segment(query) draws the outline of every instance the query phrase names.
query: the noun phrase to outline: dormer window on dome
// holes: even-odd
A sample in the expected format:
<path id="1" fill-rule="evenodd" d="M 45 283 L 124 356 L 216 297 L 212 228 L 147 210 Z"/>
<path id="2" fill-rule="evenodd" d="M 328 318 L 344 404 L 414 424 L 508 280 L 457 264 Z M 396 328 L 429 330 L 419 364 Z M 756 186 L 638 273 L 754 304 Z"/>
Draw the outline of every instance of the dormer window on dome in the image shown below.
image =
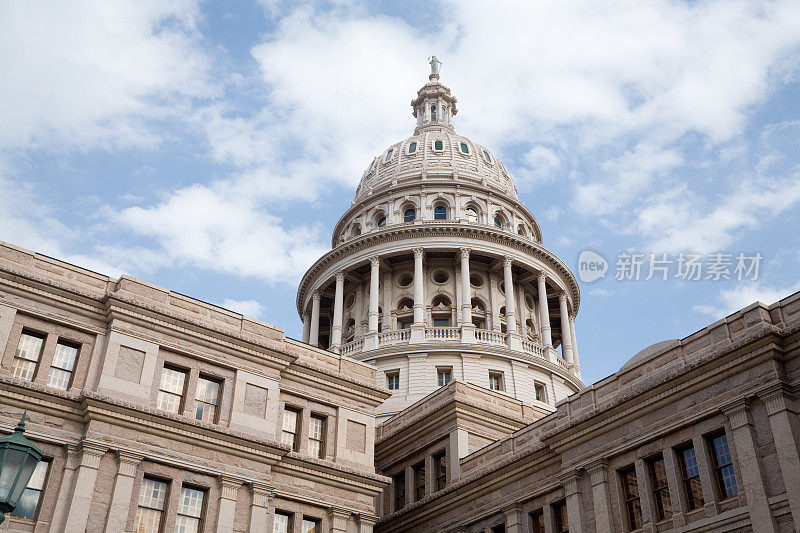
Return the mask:
<path id="1" fill-rule="evenodd" d="M 438 139 L 434 141 L 434 143 L 433 147 L 434 151 L 440 152 L 443 151 L 443 141 Z"/>
<path id="2" fill-rule="evenodd" d="M 432 122 L 436 122 L 437 120 L 437 110 L 436 105 L 431 105 L 430 111 L 431 119 Z"/>
<path id="3" fill-rule="evenodd" d="M 483 156 L 486 162 L 488 163 L 492 163 L 492 160 L 490 155 L 487 150 L 483 150 Z"/>
<path id="4" fill-rule="evenodd" d="M 412 141 L 414 142 L 409 143 L 407 151 L 408 155 L 416 153 L 417 149 L 417 145 L 418 146 L 416 141 Z"/>
<path id="5" fill-rule="evenodd" d="M 393 149 L 389 149 L 386 154 L 384 161 L 385 162 L 386 162 L 390 161 L 393 155 Z"/>
<path id="6" fill-rule="evenodd" d="M 465 155 L 469 154 L 469 149 L 468 145 L 464 142 L 461 142 L 460 145 L 460 149 L 461 153 Z"/>

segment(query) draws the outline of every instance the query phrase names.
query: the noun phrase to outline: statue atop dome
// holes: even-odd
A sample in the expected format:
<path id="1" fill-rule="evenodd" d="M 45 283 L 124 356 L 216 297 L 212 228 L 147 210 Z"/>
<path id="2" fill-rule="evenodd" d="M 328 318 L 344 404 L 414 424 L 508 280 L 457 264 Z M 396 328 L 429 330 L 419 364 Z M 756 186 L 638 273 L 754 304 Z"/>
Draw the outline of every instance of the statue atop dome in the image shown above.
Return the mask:
<path id="1" fill-rule="evenodd" d="M 435 55 L 428 58 L 429 63 L 431 67 L 431 73 L 429 76 L 429 80 L 439 79 L 439 73 L 442 62 L 438 60 Z"/>

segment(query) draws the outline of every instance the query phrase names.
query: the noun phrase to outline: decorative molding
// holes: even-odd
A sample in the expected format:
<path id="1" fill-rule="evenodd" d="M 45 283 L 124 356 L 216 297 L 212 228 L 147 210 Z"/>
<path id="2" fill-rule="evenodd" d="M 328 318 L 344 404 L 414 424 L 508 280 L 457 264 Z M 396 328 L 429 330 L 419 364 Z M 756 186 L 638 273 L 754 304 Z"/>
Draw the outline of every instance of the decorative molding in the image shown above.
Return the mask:
<path id="1" fill-rule="evenodd" d="M 219 481 L 221 490 L 221 498 L 224 499 L 236 501 L 237 499 L 239 489 L 243 484 L 242 480 L 223 475 L 219 477 Z"/>
<path id="2" fill-rule="evenodd" d="M 722 408 L 723 413 L 728 417 L 731 428 L 735 430 L 750 424 L 749 417 L 749 410 L 751 402 L 748 398 L 744 398 L 732 403 L 727 406 Z"/>
<path id="3" fill-rule="evenodd" d="M 608 481 L 608 460 L 605 458 L 601 458 L 586 464 L 585 469 L 590 476 L 591 485 L 594 486 Z"/>
<path id="4" fill-rule="evenodd" d="M 101 458 L 105 455 L 109 448 L 92 443 L 82 442 L 79 447 L 81 453 L 80 466 L 95 469 L 99 468 Z"/>
<path id="5" fill-rule="evenodd" d="M 275 489 L 272 485 L 253 482 L 251 483 L 252 505 L 257 507 L 268 508 L 270 500 L 275 496 Z"/>
<path id="6" fill-rule="evenodd" d="M 568 497 L 579 493 L 578 484 L 582 477 L 582 469 L 576 469 L 571 471 L 563 473 L 557 476 L 558 481 L 563 484 L 564 488 L 565 494 Z"/>
<path id="7" fill-rule="evenodd" d="M 422 259 L 424 256 L 424 249 L 422 248 L 414 248 L 413 251 L 414 256 L 415 260 L 418 259 Z"/>
<path id="8" fill-rule="evenodd" d="M 117 451 L 118 471 L 118 475 L 130 477 L 135 477 L 137 468 L 138 466 L 144 458 L 143 454 L 134 453 L 122 450 Z"/>

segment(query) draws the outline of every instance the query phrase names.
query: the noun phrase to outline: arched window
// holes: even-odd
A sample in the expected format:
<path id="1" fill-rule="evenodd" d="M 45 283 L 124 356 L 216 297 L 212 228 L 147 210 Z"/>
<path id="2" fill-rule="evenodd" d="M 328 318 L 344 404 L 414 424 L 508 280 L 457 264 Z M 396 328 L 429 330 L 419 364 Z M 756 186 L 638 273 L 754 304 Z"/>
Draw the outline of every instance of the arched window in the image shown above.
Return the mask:
<path id="1" fill-rule="evenodd" d="M 412 154 L 416 152 L 417 148 L 417 142 L 411 142 L 408 147 L 408 154 Z"/>
<path id="2" fill-rule="evenodd" d="M 430 109 L 431 113 L 431 120 L 432 122 L 436 122 L 437 120 L 437 112 L 436 105 L 431 105 Z"/>
<path id="3" fill-rule="evenodd" d="M 437 308 L 451 308 L 451 301 L 447 296 L 443 295 L 438 295 L 433 298 L 431 305 L 434 310 Z"/>
<path id="4" fill-rule="evenodd" d="M 393 153 L 393 149 L 389 149 L 387 153 L 386 154 L 384 162 L 387 162 L 391 160 Z"/>
<path id="5" fill-rule="evenodd" d="M 402 298 L 398 303 L 397 307 L 397 311 L 400 312 L 411 311 L 413 308 L 413 300 L 410 298 Z"/>
<path id="6" fill-rule="evenodd" d="M 447 209 L 445 206 L 441 205 L 437 205 L 434 209 L 434 220 L 446 220 L 447 218 Z"/>
<path id="7" fill-rule="evenodd" d="M 485 150 L 483 150 L 483 156 L 487 163 L 491 163 L 492 162 L 491 157 L 487 151 Z"/>
<path id="8" fill-rule="evenodd" d="M 382 216 L 378 218 L 377 223 L 377 227 L 382 227 L 386 226 L 386 217 L 384 216 Z"/>
<path id="9" fill-rule="evenodd" d="M 437 151 L 443 151 L 443 141 L 441 140 L 435 140 L 434 143 L 434 150 Z"/>
<path id="10" fill-rule="evenodd" d="M 409 208 L 405 210 L 404 215 L 404 222 L 412 222 L 415 220 L 416 216 L 416 212 L 414 208 Z"/>
<path id="11" fill-rule="evenodd" d="M 500 216 L 498 215 L 497 214 L 494 218 L 494 225 L 499 228 L 502 228 L 503 226 L 503 222 Z"/>
<path id="12" fill-rule="evenodd" d="M 527 236 L 527 232 L 526 231 L 524 225 L 520 224 L 518 227 L 518 234 L 522 236 Z"/>
<path id="13" fill-rule="evenodd" d="M 465 210 L 465 214 L 468 221 L 473 222 L 478 222 L 479 214 L 478 216 L 478 211 L 473 207 L 467 207 Z"/>
<path id="14" fill-rule="evenodd" d="M 463 154 L 467 154 L 469 153 L 469 149 L 467 144 L 465 142 L 461 142 L 460 145 L 460 149 Z"/>
<path id="15" fill-rule="evenodd" d="M 361 227 L 359 224 L 355 224 L 353 227 L 352 231 L 352 235 L 355 236 L 357 236 L 361 234 Z"/>

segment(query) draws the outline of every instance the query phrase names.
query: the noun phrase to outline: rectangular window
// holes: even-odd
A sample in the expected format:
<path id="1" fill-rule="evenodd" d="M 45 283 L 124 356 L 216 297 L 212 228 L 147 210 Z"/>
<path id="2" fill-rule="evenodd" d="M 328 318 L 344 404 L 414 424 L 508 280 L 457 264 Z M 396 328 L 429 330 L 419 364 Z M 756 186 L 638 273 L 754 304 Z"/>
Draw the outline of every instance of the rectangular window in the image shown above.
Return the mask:
<path id="1" fill-rule="evenodd" d="M 450 327 L 450 319 L 444 318 L 446 319 L 442 319 L 436 318 L 434 319 L 433 320 L 433 326 L 436 327 Z"/>
<path id="2" fill-rule="evenodd" d="M 554 533 L 569 533 L 569 526 L 566 502 L 563 500 L 552 505 Z"/>
<path id="3" fill-rule="evenodd" d="M 437 371 L 437 382 L 439 387 L 444 386 L 450 383 L 452 370 L 451 368 L 438 368 Z"/>
<path id="4" fill-rule="evenodd" d="M 67 390 L 71 382 L 75 363 L 77 358 L 79 347 L 59 341 L 57 344 L 52 364 L 47 377 L 47 385 L 56 388 L 63 390 Z"/>
<path id="5" fill-rule="evenodd" d="M 134 528 L 135 533 L 159 533 L 161 529 L 161 525 L 168 486 L 166 482 L 146 477 L 142 479 Z"/>
<path id="6" fill-rule="evenodd" d="M 322 533 L 321 524 L 321 520 L 304 516 L 302 523 L 302 533 Z"/>
<path id="7" fill-rule="evenodd" d="M 491 533 L 505 533 L 506 529 L 504 524 L 500 524 L 495 526 L 490 529 Z"/>
<path id="8" fill-rule="evenodd" d="M 403 320 L 405 321 L 400 321 L 400 329 L 410 329 L 411 326 L 413 322 L 409 320 Z"/>
<path id="9" fill-rule="evenodd" d="M 387 388 L 390 390 L 399 390 L 400 386 L 399 379 L 399 372 L 392 372 L 386 374 L 387 382 Z"/>
<path id="10" fill-rule="evenodd" d="M 540 509 L 535 511 L 530 514 L 531 520 L 531 529 L 532 533 L 546 533 L 544 517 L 544 513 L 542 509 Z"/>
<path id="11" fill-rule="evenodd" d="M 708 439 L 710 444 L 716 477 L 719 490 L 722 499 L 732 498 L 738 494 L 738 486 L 736 480 L 726 434 L 722 433 L 713 436 Z"/>
<path id="12" fill-rule="evenodd" d="M 42 460 L 37 465 L 26 487 L 19 500 L 15 509 L 10 512 L 11 516 L 32 520 L 36 518 L 37 513 L 41 499 L 41 495 L 44 489 L 50 464 L 49 460 Z"/>
<path id="13" fill-rule="evenodd" d="M 393 479 L 394 491 L 394 511 L 397 511 L 401 509 L 405 506 L 405 472 L 401 472 L 400 474 L 395 475 Z"/>
<path id="14" fill-rule="evenodd" d="M 704 506 L 704 501 L 695 450 L 693 446 L 689 446 L 678 450 L 678 454 L 680 459 L 682 476 L 688 510 L 694 510 Z"/>
<path id="15" fill-rule="evenodd" d="M 504 391 L 503 374 L 499 372 L 489 372 L 489 390 Z"/>
<path id="16" fill-rule="evenodd" d="M 325 436 L 326 418 L 318 415 L 313 415 L 310 417 L 309 438 L 309 455 L 318 458 L 324 458 L 325 454 Z"/>
<path id="17" fill-rule="evenodd" d="M 641 504 L 637 479 L 634 467 L 633 466 L 620 471 L 621 482 L 627 520 L 629 530 L 636 530 L 642 528 L 642 521 Z"/>
<path id="18" fill-rule="evenodd" d="M 187 372 L 179 369 L 170 367 L 165 365 L 162 371 L 157 400 L 157 408 L 173 413 L 178 414 L 182 413 Z"/>
<path id="19" fill-rule="evenodd" d="M 293 517 L 291 514 L 282 512 L 276 511 L 274 515 L 273 526 L 273 533 L 292 533 L 292 521 Z"/>
<path id="20" fill-rule="evenodd" d="M 445 488 L 447 481 L 447 471 L 446 452 L 441 452 L 433 455 L 433 465 L 435 477 L 435 490 L 438 491 Z"/>
<path id="21" fill-rule="evenodd" d="M 485 322 L 481 320 L 477 319 L 473 319 L 473 323 L 476 328 L 479 329 L 485 329 Z"/>
<path id="22" fill-rule="evenodd" d="M 414 487 L 414 497 L 415 501 L 419 501 L 425 497 L 426 485 L 426 481 L 425 479 L 426 475 L 425 462 L 423 461 L 413 467 Z"/>
<path id="23" fill-rule="evenodd" d="M 545 385 L 541 383 L 534 382 L 535 397 L 537 401 L 547 402 L 546 391 Z"/>
<path id="24" fill-rule="evenodd" d="M 36 373 L 44 342 L 44 336 L 39 335 L 23 331 L 20 337 L 12 367 L 12 371 L 13 377 L 20 378 L 27 381 L 32 381 Z"/>
<path id="25" fill-rule="evenodd" d="M 217 380 L 202 376 L 198 378 L 196 397 L 196 419 L 212 423 L 217 422 L 217 409 L 219 401 L 219 395 L 221 383 Z"/>
<path id="26" fill-rule="evenodd" d="M 297 451 L 299 448 L 299 417 L 300 411 L 292 408 L 286 407 L 284 411 L 283 420 L 282 438 L 281 439 L 282 443 L 286 444 L 292 447 L 292 450 Z"/>
<path id="27" fill-rule="evenodd" d="M 664 459 L 662 455 L 648 461 L 648 468 L 650 475 L 653 494 L 655 505 L 655 512 L 657 521 L 667 520 L 672 518 L 672 505 L 669 491 Z"/>
<path id="28" fill-rule="evenodd" d="M 182 486 L 175 527 L 175 533 L 199 533 L 202 529 L 202 523 L 205 495 L 205 490 Z"/>

